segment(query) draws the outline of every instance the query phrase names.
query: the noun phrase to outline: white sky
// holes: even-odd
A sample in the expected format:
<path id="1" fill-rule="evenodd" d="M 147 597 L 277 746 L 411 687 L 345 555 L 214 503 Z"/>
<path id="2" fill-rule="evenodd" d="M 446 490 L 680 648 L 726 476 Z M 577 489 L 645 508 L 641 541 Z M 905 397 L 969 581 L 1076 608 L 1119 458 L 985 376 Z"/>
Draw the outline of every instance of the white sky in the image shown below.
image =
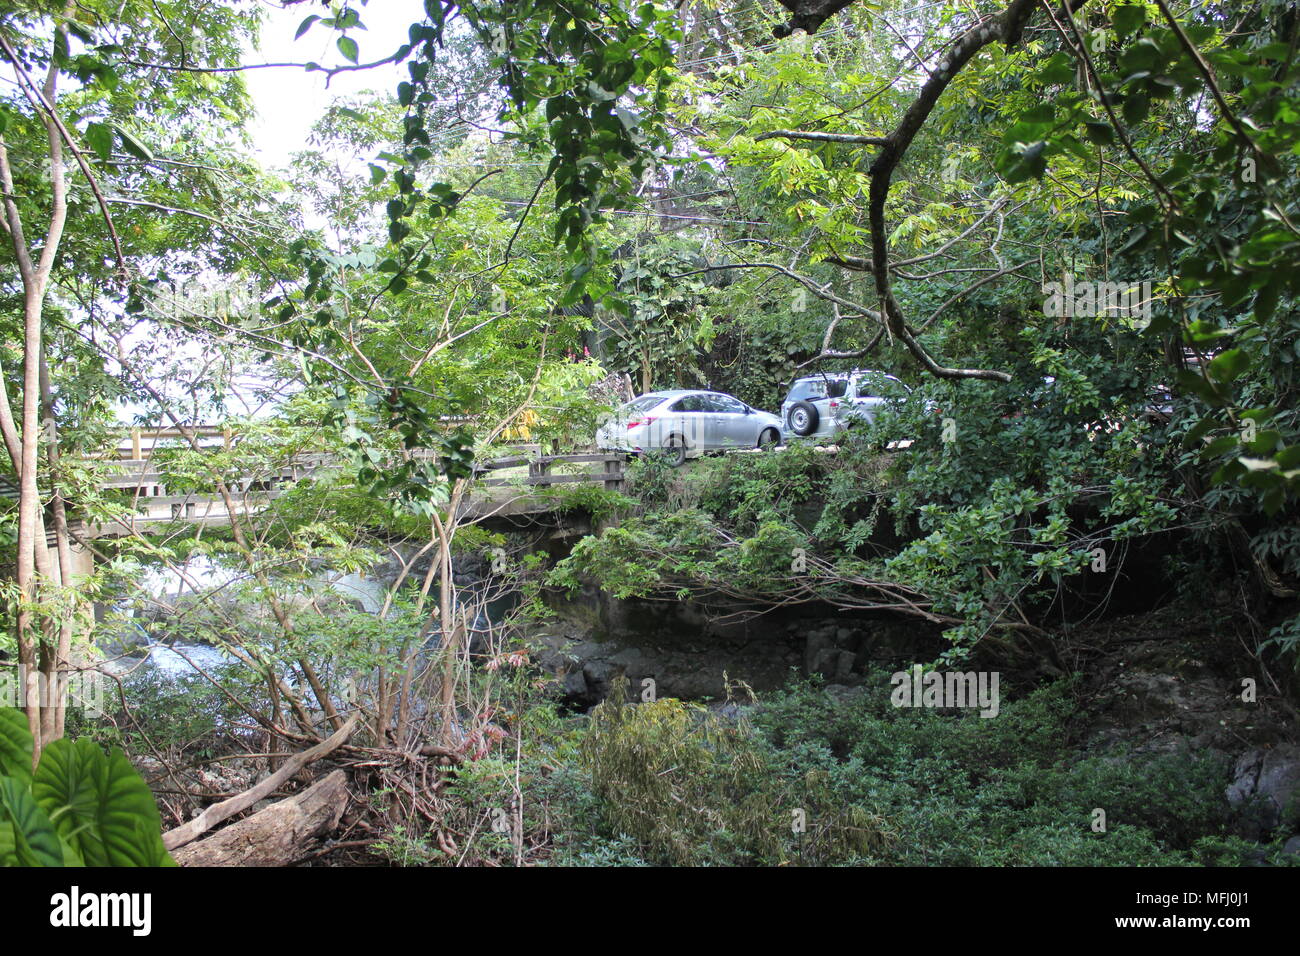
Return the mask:
<path id="1" fill-rule="evenodd" d="M 337 74 L 326 87 L 326 74 L 297 67 L 256 69 L 245 72 L 245 81 L 257 113 L 249 125 L 258 162 L 268 170 L 287 168 L 292 154 L 306 148 L 309 131 L 333 100 L 371 90 L 394 93 L 398 82 L 410 76 L 404 63 Z M 326 15 L 321 3 L 300 3 L 288 8 L 263 0 L 265 13 L 260 46 L 246 55 L 244 63 L 316 62 L 328 67 L 347 63 L 335 46 L 340 33 L 316 23 L 300 40 L 293 40 L 299 25 L 309 14 Z M 423 0 L 372 0 L 368 7 L 359 8 L 365 29 L 348 31 L 359 45 L 359 61 L 364 64 L 390 55 L 407 40 L 409 26 L 423 18 Z M 253 393 L 258 383 L 255 376 L 237 383 L 226 397 L 232 413 L 262 417 L 270 411 L 265 405 L 255 408 Z M 155 411 L 126 403 L 119 410 L 119 417 L 126 422 L 139 413 L 151 414 Z M 199 359 L 202 347 L 195 343 L 179 350 L 184 359 Z M 361 169 L 374 156 L 339 157 Z M 150 335 L 150 323 L 142 323 L 132 337 Z M 314 218 L 306 209 L 308 222 Z"/>
<path id="2" fill-rule="evenodd" d="M 399 81 L 409 77 L 405 63 L 337 74 L 326 89 L 326 74 L 297 68 L 250 69 L 244 76 L 257 112 L 251 130 L 259 160 L 268 169 L 286 167 L 291 153 L 305 148 L 309 129 L 334 99 L 368 90 L 394 92 Z M 260 49 L 250 55 L 246 62 L 316 62 L 328 67 L 347 63 L 335 46 L 339 33 L 316 23 L 300 40 L 293 40 L 298 26 L 309 14 L 323 15 L 324 9 L 319 3 L 300 3 L 286 9 L 267 2 Z M 359 62 L 364 63 L 387 57 L 407 40 L 409 26 L 424 17 L 422 0 L 371 0 L 370 5 L 358 9 L 366 29 L 348 31 L 360 46 Z M 356 157 L 359 165 L 373 157 Z"/>

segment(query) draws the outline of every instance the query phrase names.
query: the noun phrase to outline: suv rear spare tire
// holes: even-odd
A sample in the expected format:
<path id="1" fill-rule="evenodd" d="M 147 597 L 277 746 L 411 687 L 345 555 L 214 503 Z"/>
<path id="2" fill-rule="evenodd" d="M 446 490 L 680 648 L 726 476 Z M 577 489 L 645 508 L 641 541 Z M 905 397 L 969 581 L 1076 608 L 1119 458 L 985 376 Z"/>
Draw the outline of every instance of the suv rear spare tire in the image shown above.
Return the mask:
<path id="1" fill-rule="evenodd" d="M 789 413 L 789 424 L 792 431 L 797 435 L 804 437 L 816 432 L 819 421 L 819 414 L 815 405 L 806 401 L 799 401 L 794 404 Z"/>

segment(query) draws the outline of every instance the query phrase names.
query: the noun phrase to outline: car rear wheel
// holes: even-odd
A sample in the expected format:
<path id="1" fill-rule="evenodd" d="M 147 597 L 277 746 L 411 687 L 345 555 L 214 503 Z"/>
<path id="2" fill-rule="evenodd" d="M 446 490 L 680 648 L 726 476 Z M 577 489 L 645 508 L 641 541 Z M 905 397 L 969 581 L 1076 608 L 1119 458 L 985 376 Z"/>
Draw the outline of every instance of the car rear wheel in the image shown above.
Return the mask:
<path id="1" fill-rule="evenodd" d="M 684 438 L 679 435 L 669 435 L 665 441 L 660 453 L 667 464 L 673 468 L 681 467 L 687 459 L 688 447 Z"/>
<path id="2" fill-rule="evenodd" d="M 807 436 L 816 431 L 819 420 L 819 414 L 817 408 L 812 404 L 806 401 L 798 401 L 792 408 L 789 415 L 789 423 L 792 431 L 799 436 Z"/>

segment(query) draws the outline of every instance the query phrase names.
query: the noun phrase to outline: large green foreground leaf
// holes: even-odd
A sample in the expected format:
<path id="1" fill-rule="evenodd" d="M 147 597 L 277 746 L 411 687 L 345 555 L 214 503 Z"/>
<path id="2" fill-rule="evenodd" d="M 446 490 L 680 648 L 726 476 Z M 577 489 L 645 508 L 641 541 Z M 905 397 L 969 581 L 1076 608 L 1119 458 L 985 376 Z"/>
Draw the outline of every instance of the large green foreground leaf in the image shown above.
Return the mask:
<path id="1" fill-rule="evenodd" d="M 107 755 L 89 739 L 54 741 L 44 750 L 31 787 L 38 804 L 53 818 L 60 834 L 77 852 L 87 866 L 155 866 L 172 864 L 161 842 L 161 822 L 151 792 L 122 752 L 116 748 Z"/>
<path id="2" fill-rule="evenodd" d="M 57 834 L 48 816 L 34 799 L 25 782 L 11 777 L 0 777 L 0 864 L 24 866 L 63 866 L 63 854 Z"/>
<path id="3" fill-rule="evenodd" d="M 160 818 L 151 791 L 120 749 L 105 754 L 92 740 L 57 740 L 44 748 L 35 774 L 31 772 L 32 741 L 23 713 L 11 708 L 0 708 L 0 865 L 37 866 L 85 865 L 90 866 L 175 866 L 162 844 Z"/>
<path id="4" fill-rule="evenodd" d="M 33 746 L 25 715 L 20 710 L 13 708 L 0 708 L 0 775 L 11 777 L 24 782 L 29 782 L 31 778 L 32 756 Z"/>

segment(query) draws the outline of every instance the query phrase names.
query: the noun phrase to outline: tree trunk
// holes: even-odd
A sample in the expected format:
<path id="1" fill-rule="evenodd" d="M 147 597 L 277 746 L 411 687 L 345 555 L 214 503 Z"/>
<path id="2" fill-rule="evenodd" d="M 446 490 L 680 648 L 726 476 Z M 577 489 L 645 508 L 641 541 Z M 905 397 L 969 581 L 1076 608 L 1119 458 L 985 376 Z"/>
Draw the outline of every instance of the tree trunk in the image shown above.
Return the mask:
<path id="1" fill-rule="evenodd" d="M 334 830 L 338 825 L 349 799 L 346 774 L 341 770 L 335 770 L 298 795 L 278 802 L 203 839 L 172 851 L 172 857 L 181 866 L 229 866 L 260 867 L 289 865 L 306 855 L 315 839 Z"/>
<path id="2" fill-rule="evenodd" d="M 0 181 L 8 235 L 13 247 L 23 290 L 23 342 L 21 432 L 15 426 L 6 391 L 0 421 L 9 453 L 19 452 L 15 465 L 19 480 L 16 580 L 19 596 L 15 625 L 19 665 L 25 670 L 24 705 L 33 739 L 33 766 L 38 760 L 42 747 L 52 739 L 56 727 L 51 715 L 42 716 L 41 665 L 38 654 L 43 624 L 32 614 L 40 599 L 41 584 L 52 582 L 56 574 L 46 546 L 42 504 L 37 485 L 38 454 L 40 446 L 40 371 L 43 342 L 43 310 L 49 279 L 61 242 L 68 211 L 62 135 L 53 112 L 57 90 L 58 64 L 51 59 L 42 89 L 36 91 L 19 58 L 6 46 L 6 53 L 18 75 L 19 85 L 46 129 L 48 139 L 50 188 L 49 222 L 38 259 L 33 260 L 33 251 L 27 244 L 15 196 L 13 176 L 6 147 L 0 138 Z M 66 37 L 66 24 L 55 26 L 55 43 Z"/>
<path id="3" fill-rule="evenodd" d="M 61 480 L 59 438 L 47 358 L 43 348 L 40 358 L 40 394 L 50 480 L 52 530 L 55 535 L 58 585 L 74 600 L 80 600 L 73 589 L 75 585 L 66 507 Z M 41 718 L 45 743 L 62 738 L 65 730 L 68 682 L 75 611 L 64 604 L 57 620 L 57 639 L 52 645 L 47 642 L 41 663 L 48 696 Z M 45 546 L 42 540 L 37 547 Z"/>

